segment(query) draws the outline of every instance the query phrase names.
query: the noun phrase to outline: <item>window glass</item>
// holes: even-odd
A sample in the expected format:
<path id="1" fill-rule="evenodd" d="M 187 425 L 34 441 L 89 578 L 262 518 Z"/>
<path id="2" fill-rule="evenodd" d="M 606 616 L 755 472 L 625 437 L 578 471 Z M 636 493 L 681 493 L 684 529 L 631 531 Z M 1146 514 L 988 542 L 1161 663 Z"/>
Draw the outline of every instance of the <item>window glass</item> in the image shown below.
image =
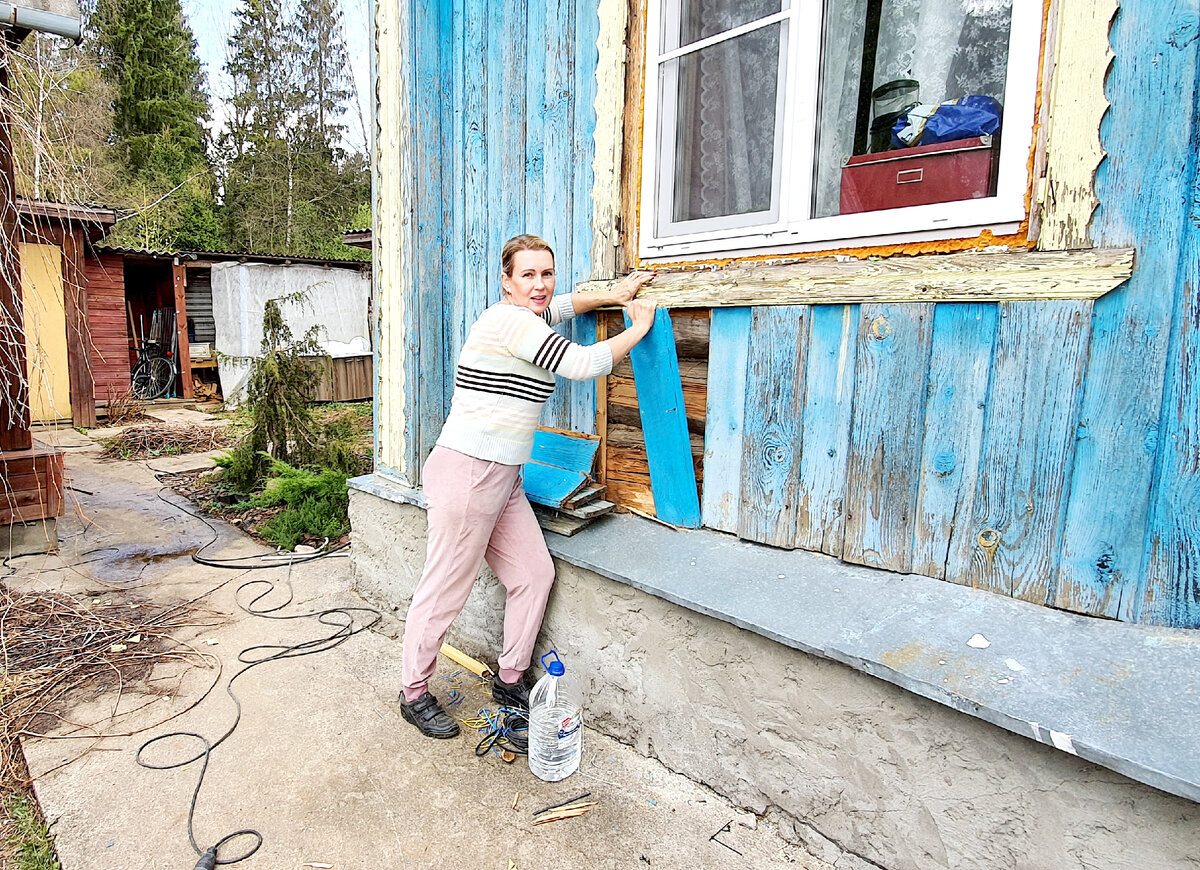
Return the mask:
<path id="1" fill-rule="evenodd" d="M 780 67 L 781 26 L 778 22 L 676 58 L 663 65 L 663 105 L 674 103 L 673 178 L 670 219 L 675 222 L 770 211 L 775 199 L 776 134 Z"/>
<path id="2" fill-rule="evenodd" d="M 783 7 L 780 0 L 683 0 L 680 5 L 678 30 L 665 32 L 664 50 L 670 50 L 696 42 L 779 12 Z"/>
<path id="3" fill-rule="evenodd" d="M 819 107 L 816 119 L 812 216 L 820 217 L 921 203 L 949 201 L 993 195 L 1009 52 L 1012 0 L 829 0 L 825 3 Z M 939 119 L 922 127 L 920 119 L 941 103 L 970 97 L 963 106 L 932 112 Z M 899 119 L 901 128 L 917 121 L 904 135 L 917 137 L 908 143 L 892 135 Z M 895 190 L 880 192 L 881 185 L 891 185 Z M 860 200 L 856 191 L 870 189 Z M 994 135 L 980 133 L 994 127 Z"/>

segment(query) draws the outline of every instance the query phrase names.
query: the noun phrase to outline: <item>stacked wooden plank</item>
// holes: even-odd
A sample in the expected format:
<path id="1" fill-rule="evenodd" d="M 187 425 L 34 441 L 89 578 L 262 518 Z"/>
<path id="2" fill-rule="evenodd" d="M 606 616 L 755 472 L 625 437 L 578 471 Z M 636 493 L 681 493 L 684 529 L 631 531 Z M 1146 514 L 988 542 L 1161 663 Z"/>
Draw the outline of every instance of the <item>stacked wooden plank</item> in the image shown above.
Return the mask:
<path id="1" fill-rule="evenodd" d="M 63 511 L 63 454 L 57 449 L 35 442 L 33 449 L 0 452 L 0 525 L 58 517 Z"/>
<path id="2" fill-rule="evenodd" d="M 615 510 L 614 503 L 604 500 L 605 487 L 596 480 L 596 466 L 601 441 L 597 436 L 539 428 L 535 434 L 531 460 L 524 465 L 524 488 L 542 527 L 569 537 L 599 517 Z"/>

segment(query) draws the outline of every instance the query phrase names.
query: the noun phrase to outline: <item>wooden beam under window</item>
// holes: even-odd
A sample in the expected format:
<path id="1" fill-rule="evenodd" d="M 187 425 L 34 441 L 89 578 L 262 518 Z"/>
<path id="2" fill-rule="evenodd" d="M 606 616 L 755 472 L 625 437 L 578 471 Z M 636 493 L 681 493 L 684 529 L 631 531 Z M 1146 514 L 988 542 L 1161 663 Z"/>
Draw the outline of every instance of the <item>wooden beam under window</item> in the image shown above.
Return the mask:
<path id="1" fill-rule="evenodd" d="M 832 258 L 804 261 L 787 265 L 744 265 L 713 270 L 662 272 L 640 295 L 668 308 L 811 304 L 850 304 L 864 302 L 972 302 L 1098 298 L 1124 283 L 1133 273 L 1133 248 L 1059 252 L 977 252 L 841 262 Z M 593 281 L 576 284 L 577 293 L 608 290 L 615 281 Z"/>

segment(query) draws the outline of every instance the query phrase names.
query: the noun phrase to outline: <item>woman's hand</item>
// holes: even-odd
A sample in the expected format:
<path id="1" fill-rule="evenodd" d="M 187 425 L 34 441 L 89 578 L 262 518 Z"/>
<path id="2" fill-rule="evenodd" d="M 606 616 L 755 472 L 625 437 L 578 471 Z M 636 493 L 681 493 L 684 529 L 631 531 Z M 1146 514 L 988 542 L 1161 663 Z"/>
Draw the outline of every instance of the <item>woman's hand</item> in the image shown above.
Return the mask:
<path id="1" fill-rule="evenodd" d="M 654 322 L 657 305 L 655 301 L 649 300 L 633 299 L 626 306 L 626 310 L 630 318 L 633 327 L 648 332 Z"/>
<path id="2" fill-rule="evenodd" d="M 655 278 L 656 272 L 650 271 L 635 271 L 624 278 L 611 289 L 611 299 L 613 303 L 625 306 L 634 298 L 643 286 Z"/>

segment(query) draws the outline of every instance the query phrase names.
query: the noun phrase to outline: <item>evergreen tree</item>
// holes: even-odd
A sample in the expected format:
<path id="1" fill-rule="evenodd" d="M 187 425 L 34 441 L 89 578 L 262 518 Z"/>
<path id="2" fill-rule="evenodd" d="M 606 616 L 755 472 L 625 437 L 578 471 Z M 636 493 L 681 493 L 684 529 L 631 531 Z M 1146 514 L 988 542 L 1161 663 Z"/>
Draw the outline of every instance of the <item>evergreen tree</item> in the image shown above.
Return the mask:
<path id="1" fill-rule="evenodd" d="M 350 89 L 340 10 L 329 0 L 315 0 L 314 6 L 302 8 L 294 20 L 287 20 L 280 0 L 249 0 L 235 13 L 238 23 L 231 40 L 227 66 L 233 85 L 230 123 L 222 141 L 226 162 L 224 184 L 227 234 L 235 248 L 263 253 L 283 253 L 313 256 L 361 257 L 363 252 L 344 246 L 339 237 L 358 204 L 369 196 L 369 178 L 365 161 L 358 155 L 347 155 L 342 147 L 344 127 L 340 121 Z"/>
<path id="2" fill-rule="evenodd" d="M 313 0 L 300 6 L 294 28 L 294 39 L 299 61 L 298 89 L 301 99 L 302 122 L 300 126 L 312 146 L 317 146 L 333 155 L 340 150 L 346 127 L 340 120 L 352 95 L 348 60 L 343 33 L 341 8 L 331 0 Z"/>
<path id="3" fill-rule="evenodd" d="M 260 252 L 291 252 L 296 158 L 289 127 L 297 115 L 299 103 L 291 70 L 295 69 L 296 49 L 280 0 L 249 0 L 233 14 L 238 24 L 230 39 L 226 69 L 232 80 L 231 117 L 223 139 L 226 162 L 225 200 L 228 235 L 235 248 Z"/>
<path id="4" fill-rule="evenodd" d="M 114 105 L 113 133 L 128 152 L 129 165 L 137 171 L 152 158 L 160 137 L 169 132 L 172 151 L 177 151 L 181 159 L 196 165 L 206 160 L 204 123 L 209 111 L 195 39 L 183 16 L 179 0 L 99 0 L 93 19 L 94 49 L 106 77 L 117 90 Z"/>
<path id="5" fill-rule="evenodd" d="M 126 172 L 116 200 L 134 213 L 117 228 L 114 240 L 153 248 L 174 249 L 221 248 L 212 172 L 208 159 L 205 126 L 209 111 L 204 79 L 191 29 L 184 18 L 179 0 L 98 0 L 87 29 L 89 43 L 104 76 L 114 90 L 112 138 L 124 161 Z"/>

